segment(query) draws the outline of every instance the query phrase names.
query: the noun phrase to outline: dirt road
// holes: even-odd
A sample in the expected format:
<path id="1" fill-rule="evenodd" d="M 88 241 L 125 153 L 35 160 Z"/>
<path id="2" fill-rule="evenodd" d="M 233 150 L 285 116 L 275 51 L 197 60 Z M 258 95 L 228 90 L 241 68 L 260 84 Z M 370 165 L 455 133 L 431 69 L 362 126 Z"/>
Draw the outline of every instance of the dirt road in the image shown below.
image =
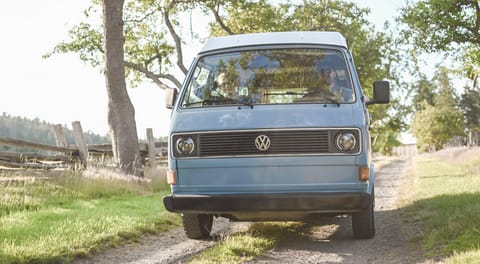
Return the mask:
<path id="1" fill-rule="evenodd" d="M 420 260 L 418 252 L 408 243 L 408 238 L 412 233 L 412 227 L 404 226 L 400 218 L 400 213 L 396 207 L 399 186 L 404 180 L 404 173 L 410 164 L 409 160 L 395 159 L 377 171 L 375 187 L 376 197 L 375 207 L 376 225 L 376 237 L 368 240 L 356 240 L 352 237 L 350 217 L 325 218 L 325 222 L 314 226 L 307 226 L 310 231 L 308 236 L 297 236 L 288 239 L 276 249 L 257 258 L 250 263 L 414 263 Z M 89 263 L 184 263 L 192 256 L 215 244 L 218 238 L 247 228 L 248 223 L 230 223 L 222 219 L 214 224 L 214 239 L 202 241 L 191 240 L 186 238 L 181 227 L 160 235 L 142 238 L 140 242 L 108 250 L 95 255 L 88 259 L 80 259 L 72 262 L 78 264 Z"/>
<path id="2" fill-rule="evenodd" d="M 420 260 L 418 252 L 409 245 L 408 240 L 415 230 L 403 224 L 396 206 L 399 188 L 405 177 L 405 171 L 410 164 L 409 160 L 395 159 L 377 171 L 375 182 L 375 191 L 376 195 L 375 208 L 376 235 L 373 239 L 363 240 L 352 239 L 351 217 L 338 217 L 325 219 L 325 224 L 313 226 L 308 237 L 299 237 L 288 239 L 275 250 L 257 258 L 250 263 L 414 263 Z"/>
<path id="3" fill-rule="evenodd" d="M 97 254 L 87 259 L 77 259 L 71 263 L 76 264 L 142 264 L 165 263 L 185 263 L 194 255 L 214 245 L 225 236 L 234 233 L 246 230 L 248 227 L 248 223 L 230 223 L 226 218 L 219 218 L 214 220 L 212 235 L 212 239 L 204 240 L 193 240 L 186 237 L 182 228 L 176 228 L 164 233 L 157 235 L 149 235 L 142 237 L 138 243 L 132 243 L 117 248 L 113 248 Z"/>

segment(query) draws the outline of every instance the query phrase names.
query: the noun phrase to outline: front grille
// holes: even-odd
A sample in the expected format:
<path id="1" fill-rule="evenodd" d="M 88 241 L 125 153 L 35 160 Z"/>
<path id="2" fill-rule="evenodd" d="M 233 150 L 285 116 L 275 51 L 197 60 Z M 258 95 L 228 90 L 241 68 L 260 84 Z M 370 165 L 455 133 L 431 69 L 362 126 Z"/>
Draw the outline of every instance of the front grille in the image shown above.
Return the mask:
<path id="1" fill-rule="evenodd" d="M 267 131 L 250 131 L 218 132 L 199 134 L 199 151 L 198 155 L 201 157 L 218 156 L 231 156 L 254 155 L 273 155 L 296 154 L 304 154 L 329 153 L 329 130 L 270 130 Z M 270 140 L 270 146 L 268 150 L 264 151 L 259 150 L 255 144 L 255 139 L 261 135 L 266 135 Z"/>

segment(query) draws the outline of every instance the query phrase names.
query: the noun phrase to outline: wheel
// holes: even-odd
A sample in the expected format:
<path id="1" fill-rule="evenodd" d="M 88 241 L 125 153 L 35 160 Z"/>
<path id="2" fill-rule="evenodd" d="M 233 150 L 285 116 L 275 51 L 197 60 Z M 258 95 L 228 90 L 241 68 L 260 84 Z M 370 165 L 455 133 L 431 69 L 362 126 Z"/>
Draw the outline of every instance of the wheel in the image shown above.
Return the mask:
<path id="1" fill-rule="evenodd" d="M 372 195 L 367 208 L 364 209 L 359 212 L 352 214 L 352 223 L 353 233 L 355 238 L 364 239 L 369 239 L 374 237 L 375 233 L 374 209 L 375 200 L 374 191 L 372 191 Z"/>
<path id="2" fill-rule="evenodd" d="M 213 215 L 205 214 L 182 214 L 183 226 L 185 233 L 188 238 L 194 239 L 207 238 L 211 232 L 213 221 Z"/>

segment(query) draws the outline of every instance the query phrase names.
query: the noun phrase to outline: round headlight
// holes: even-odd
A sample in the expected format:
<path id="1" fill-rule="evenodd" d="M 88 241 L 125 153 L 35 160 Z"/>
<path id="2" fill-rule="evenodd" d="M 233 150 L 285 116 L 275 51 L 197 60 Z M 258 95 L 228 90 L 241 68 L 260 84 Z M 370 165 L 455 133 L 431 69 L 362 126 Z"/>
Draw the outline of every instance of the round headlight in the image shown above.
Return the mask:
<path id="1" fill-rule="evenodd" d="M 178 153 L 183 156 L 187 156 L 191 154 L 194 150 L 195 146 L 194 141 L 192 138 L 180 138 L 176 141 L 176 145 L 177 151 Z"/>
<path id="2" fill-rule="evenodd" d="M 337 148 L 342 151 L 350 151 L 354 149 L 356 145 L 356 140 L 355 136 L 351 133 L 341 133 L 337 135 L 336 142 Z"/>

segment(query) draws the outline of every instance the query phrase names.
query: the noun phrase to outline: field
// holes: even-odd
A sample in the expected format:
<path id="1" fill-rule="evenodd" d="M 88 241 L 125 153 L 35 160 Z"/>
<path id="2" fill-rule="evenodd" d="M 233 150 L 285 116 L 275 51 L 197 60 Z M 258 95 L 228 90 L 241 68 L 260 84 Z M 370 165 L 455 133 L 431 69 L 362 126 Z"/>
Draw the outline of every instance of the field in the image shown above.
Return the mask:
<path id="1" fill-rule="evenodd" d="M 396 211 L 402 216 L 403 226 L 387 225 L 394 228 L 410 230 L 410 245 L 405 245 L 406 248 L 410 247 L 414 250 L 409 252 L 412 256 L 398 254 L 392 259 L 388 259 L 387 254 L 374 256 L 380 252 L 374 251 L 367 254 L 371 258 L 377 257 L 380 263 L 387 263 L 392 261 L 400 263 L 422 262 L 459 263 L 480 263 L 480 195 L 480 148 L 460 148 L 440 151 L 436 153 L 420 155 L 413 159 L 412 164 L 405 177 L 406 184 L 399 186 L 400 192 Z M 293 223 L 259 223 L 251 226 L 247 232 L 230 237 L 192 259 L 192 263 L 241 263 L 251 260 L 267 251 L 271 251 L 286 239 L 292 239 L 292 234 L 297 234 L 293 248 L 300 248 L 305 252 L 316 243 L 312 239 L 305 248 L 300 247 L 301 242 L 311 236 L 312 232 L 308 227 Z M 338 247 L 345 247 L 342 252 L 354 252 L 358 242 L 345 237 L 335 239 L 338 235 L 332 234 L 329 238 L 330 243 Z M 378 249 L 382 248 L 378 243 L 384 244 L 393 243 L 385 241 L 378 242 L 384 234 L 380 233 L 375 238 L 368 242 Z M 382 167 L 389 162 L 389 158 L 381 158 L 376 167 Z M 284 246 L 282 258 L 294 249 Z M 397 248 L 389 248 L 389 254 L 400 250 Z M 364 252 L 359 252 L 356 257 L 362 256 Z M 275 253 L 269 253 L 269 257 L 275 256 Z M 384 233 L 394 232 L 384 229 Z M 380 223 L 385 219 L 377 219 Z M 315 250 L 308 254 L 316 254 Z"/>
<path id="2" fill-rule="evenodd" d="M 4 175 L 0 187 L 0 263 L 35 263 L 70 262 L 75 256 L 86 255 L 101 249 L 113 246 L 126 240 L 136 239 L 143 233 L 157 233 L 168 229 L 179 224 L 179 219 L 177 215 L 166 212 L 161 201 L 163 196 L 169 192 L 168 186 L 159 177 L 153 177 L 146 181 L 139 181 L 135 179 L 128 181 L 115 179 L 114 174 L 102 173 L 102 177 L 97 177 L 99 172 L 90 172 L 89 177 L 81 177 L 72 173 L 51 178 L 46 176 L 26 177 L 21 178 L 10 175 Z M 153 172 L 158 175 L 163 172 Z M 108 180 L 103 176 L 109 175 Z M 4 180 L 10 178 L 15 180 Z"/>
<path id="3" fill-rule="evenodd" d="M 163 195 L 170 192 L 162 178 L 164 171 L 155 171 L 147 174 L 147 180 L 129 179 L 119 179 L 116 174 L 103 171 L 88 171 L 81 176 L 72 173 L 55 175 L 45 173 L 31 177 L 16 177 L 6 174 L 0 176 L 0 263 L 69 263 L 74 257 L 89 255 L 106 248 L 116 246 L 127 241 L 138 241 L 143 233 L 155 234 L 180 225 L 180 216 L 166 212 L 161 201 Z M 395 210 L 378 211 L 379 227 L 410 228 L 416 230 L 408 242 L 416 251 L 410 251 L 419 262 L 466 263 L 480 263 L 480 148 L 458 148 L 420 155 L 413 159 L 401 185 L 398 203 Z M 335 256 L 334 252 L 356 252 L 355 259 L 364 255 L 370 259 L 375 250 L 366 254 L 363 245 L 375 245 L 374 248 L 383 248 L 376 260 L 387 260 L 389 256 L 382 252 L 389 252 L 394 260 L 401 261 L 404 251 L 391 241 L 382 239 L 392 239 L 386 229 L 370 241 L 357 241 L 351 238 L 348 218 L 337 218 L 337 225 L 326 225 L 323 229 L 338 226 L 331 234 L 319 240 L 313 237 L 316 227 L 294 223 L 255 223 L 245 232 L 223 237 L 213 246 L 191 259 L 192 263 L 240 263 L 252 260 L 267 252 L 273 257 L 278 252 L 284 254 L 298 248 L 303 252 L 324 256 L 324 249 L 331 250 L 329 256 Z M 390 176 L 385 175 L 383 182 L 391 184 Z M 390 221 L 401 218 L 395 225 Z M 283 244 L 284 251 L 276 251 Z M 384 165 L 379 161 L 379 168 Z"/>
<path id="4" fill-rule="evenodd" d="M 413 239 L 422 246 L 428 256 L 449 263 L 480 263 L 480 202 L 480 148 L 459 148 L 443 150 L 436 153 L 419 156 L 414 162 L 410 171 L 409 184 L 403 188 L 402 195 L 403 199 L 402 206 L 406 223 L 420 227 L 420 234 Z"/>

